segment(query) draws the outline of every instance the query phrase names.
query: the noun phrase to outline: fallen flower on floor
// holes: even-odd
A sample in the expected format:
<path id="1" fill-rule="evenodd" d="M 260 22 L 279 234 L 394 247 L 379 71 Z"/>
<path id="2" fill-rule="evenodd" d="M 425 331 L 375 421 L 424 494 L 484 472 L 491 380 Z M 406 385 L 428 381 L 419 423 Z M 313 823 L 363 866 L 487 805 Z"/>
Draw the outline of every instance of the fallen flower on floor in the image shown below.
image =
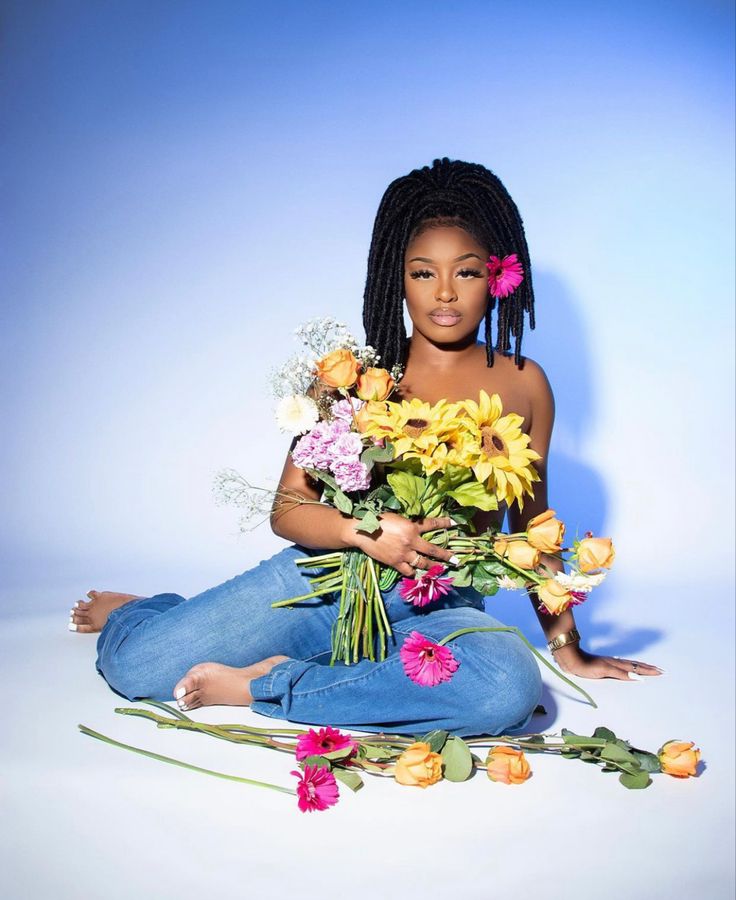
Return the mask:
<path id="1" fill-rule="evenodd" d="M 678 777 L 697 776 L 696 768 L 700 758 L 700 750 L 694 747 L 693 742 L 685 742 L 672 740 L 665 743 L 659 750 L 658 757 L 662 772 Z"/>
<path id="2" fill-rule="evenodd" d="M 412 631 L 408 638 L 404 642 L 400 651 L 400 657 L 406 673 L 412 681 L 419 685 L 432 687 L 442 682 L 450 680 L 460 664 L 448 648 L 435 643 L 416 631 Z"/>
<path id="3" fill-rule="evenodd" d="M 394 778 L 400 784 L 425 788 L 437 782 L 442 779 L 442 755 L 431 750 L 430 744 L 419 741 L 410 745 L 398 758 L 394 771 Z"/>
<path id="4" fill-rule="evenodd" d="M 300 735 L 297 741 L 295 756 L 298 761 L 314 755 L 319 755 L 351 747 L 353 755 L 358 749 L 358 743 L 348 734 L 343 734 L 337 729 L 327 726 L 316 731 L 310 728 L 307 733 Z"/>
<path id="5" fill-rule="evenodd" d="M 297 787 L 298 803 L 299 809 L 303 812 L 310 812 L 315 810 L 323 810 L 337 803 L 339 798 L 339 791 L 335 777 L 328 766 L 306 765 L 303 773 L 298 770 L 293 770 L 289 773 L 298 777 L 299 781 Z"/>
<path id="6" fill-rule="evenodd" d="M 531 777 L 531 770 L 524 752 L 505 745 L 499 745 L 490 751 L 486 760 L 486 768 L 489 779 L 507 784 L 519 784 Z"/>

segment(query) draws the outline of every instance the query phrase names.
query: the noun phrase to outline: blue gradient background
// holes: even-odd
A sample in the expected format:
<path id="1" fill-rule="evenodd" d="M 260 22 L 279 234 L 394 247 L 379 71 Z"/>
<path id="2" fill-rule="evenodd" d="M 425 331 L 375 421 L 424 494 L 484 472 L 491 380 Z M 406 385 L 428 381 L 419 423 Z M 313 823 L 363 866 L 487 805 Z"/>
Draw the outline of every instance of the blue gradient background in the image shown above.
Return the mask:
<path id="1" fill-rule="evenodd" d="M 534 266 L 538 329 L 525 333 L 523 350 L 546 369 L 556 394 L 557 418 L 550 462 L 550 502 L 570 528 L 614 535 L 618 566 L 595 600 L 629 592 L 633 621 L 647 584 L 685 580 L 721 590 L 733 582 L 733 346 L 734 240 L 733 11 L 727 2 L 507 4 L 472 2 L 387 4 L 283 3 L 267 11 L 254 2 L 15 3 L 2 6 L 2 353 L 2 602 L 7 614 L 69 606 L 89 588 L 194 594 L 241 571 L 284 545 L 265 524 L 239 537 L 236 510 L 214 505 L 210 482 L 217 468 L 233 465 L 257 485 L 274 486 L 289 442 L 274 424 L 266 373 L 298 348 L 291 330 L 310 316 L 335 314 L 361 335 L 361 304 L 371 227 L 380 197 L 390 180 L 442 155 L 484 163 L 501 177 L 521 209 Z"/>

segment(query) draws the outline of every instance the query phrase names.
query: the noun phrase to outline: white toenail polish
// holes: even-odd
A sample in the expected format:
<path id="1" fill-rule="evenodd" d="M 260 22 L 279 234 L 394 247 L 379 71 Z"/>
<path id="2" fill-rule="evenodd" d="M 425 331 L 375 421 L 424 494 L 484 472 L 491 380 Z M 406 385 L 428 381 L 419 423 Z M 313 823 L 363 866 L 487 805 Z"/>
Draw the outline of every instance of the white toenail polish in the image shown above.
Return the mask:
<path id="1" fill-rule="evenodd" d="M 68 626 L 68 629 L 71 631 L 77 631 L 77 625 L 74 623 L 70 622 Z"/>
<path id="2" fill-rule="evenodd" d="M 632 671 L 628 671 L 628 677 L 632 680 L 637 680 L 641 681 L 644 680 L 642 676 Z"/>
<path id="3" fill-rule="evenodd" d="M 181 687 L 176 690 L 175 695 L 175 699 L 179 699 L 185 695 L 186 691 L 185 687 Z"/>

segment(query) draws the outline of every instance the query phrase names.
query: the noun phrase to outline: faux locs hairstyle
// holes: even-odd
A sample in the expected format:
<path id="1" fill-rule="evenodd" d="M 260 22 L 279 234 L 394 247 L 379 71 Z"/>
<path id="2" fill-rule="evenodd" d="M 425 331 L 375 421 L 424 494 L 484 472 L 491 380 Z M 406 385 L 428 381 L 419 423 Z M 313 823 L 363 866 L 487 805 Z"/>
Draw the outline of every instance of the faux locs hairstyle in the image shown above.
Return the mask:
<path id="1" fill-rule="evenodd" d="M 363 320 L 367 343 L 380 354 L 380 366 L 390 369 L 396 363 L 404 365 L 408 342 L 403 320 L 404 276 L 404 258 L 409 242 L 429 226 L 456 225 L 465 229 L 493 255 L 500 257 L 515 253 L 524 270 L 524 279 L 512 294 L 499 300 L 498 333 L 495 349 L 505 354 L 510 348 L 510 333 L 515 337 L 514 358 L 517 366 L 522 367 L 521 346 L 524 324 L 524 311 L 528 312 L 530 329 L 535 327 L 533 290 L 529 254 L 522 220 L 516 205 L 499 178 L 484 166 L 445 157 L 392 181 L 382 197 L 373 227 L 364 295 Z M 493 366 L 492 314 L 498 300 L 489 292 L 485 317 L 487 366 Z"/>

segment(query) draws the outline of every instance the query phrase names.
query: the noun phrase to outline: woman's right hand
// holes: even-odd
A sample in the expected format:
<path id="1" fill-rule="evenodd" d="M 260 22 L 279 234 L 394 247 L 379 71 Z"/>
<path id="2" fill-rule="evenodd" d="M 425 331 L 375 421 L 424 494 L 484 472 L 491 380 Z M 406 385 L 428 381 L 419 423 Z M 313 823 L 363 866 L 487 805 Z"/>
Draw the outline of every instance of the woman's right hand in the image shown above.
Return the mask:
<path id="1" fill-rule="evenodd" d="M 450 550 L 438 546 L 424 539 L 422 533 L 439 529 L 452 527 L 454 523 L 449 517 L 427 517 L 414 521 L 408 519 L 396 513 L 386 511 L 379 516 L 380 526 L 379 530 L 370 535 L 364 532 L 355 532 L 354 546 L 361 550 L 379 562 L 394 568 L 407 577 L 415 577 L 415 569 L 427 569 L 438 562 L 453 564 L 457 564 L 457 559 Z"/>

